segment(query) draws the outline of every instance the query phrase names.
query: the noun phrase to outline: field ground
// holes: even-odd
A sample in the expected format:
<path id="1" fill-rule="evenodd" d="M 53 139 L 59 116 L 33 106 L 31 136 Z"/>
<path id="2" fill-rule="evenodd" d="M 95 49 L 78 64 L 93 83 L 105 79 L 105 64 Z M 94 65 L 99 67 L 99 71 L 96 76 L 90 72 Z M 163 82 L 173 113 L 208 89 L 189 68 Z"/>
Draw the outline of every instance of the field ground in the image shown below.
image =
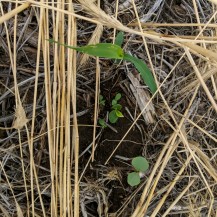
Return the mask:
<path id="1" fill-rule="evenodd" d="M 217 217 L 217 45 L 217 6 L 215 0 L 140 0 L 85 0 L 69 1 L 1 0 L 0 5 L 0 166 L 0 216 L 38 216 L 125 217 L 162 217 L 166 216 L 189 217 Z M 124 32 L 124 51 L 144 61 L 154 75 L 158 88 L 154 97 L 141 78 L 137 70 L 130 62 L 89 56 L 47 41 L 52 38 L 59 42 L 76 46 L 100 43 L 113 43 L 117 32 Z M 131 160 L 138 156 L 143 156 L 149 161 L 149 168 L 138 186 L 132 187 L 127 183 L 127 174 L 133 171 Z M 108 119 L 112 101 L 117 93 L 121 94 L 122 115 L 114 125 Z M 99 118 L 104 119 L 107 127 L 103 128 L 98 122 Z M 99 101 L 99 95 L 103 96 L 104 106 Z"/>

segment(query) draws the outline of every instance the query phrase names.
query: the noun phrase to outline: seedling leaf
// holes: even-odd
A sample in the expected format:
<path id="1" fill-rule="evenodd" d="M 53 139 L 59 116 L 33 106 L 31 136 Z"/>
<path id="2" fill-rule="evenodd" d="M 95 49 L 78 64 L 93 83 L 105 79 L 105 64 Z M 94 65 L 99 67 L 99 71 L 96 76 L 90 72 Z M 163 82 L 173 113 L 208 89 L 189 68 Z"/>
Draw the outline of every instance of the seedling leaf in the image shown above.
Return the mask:
<path id="1" fill-rule="evenodd" d="M 138 171 L 140 172 L 144 172 L 149 168 L 149 164 L 147 160 L 143 157 L 139 157 L 141 156 L 133 158 L 132 162 L 132 166 Z"/>
<path id="2" fill-rule="evenodd" d="M 104 128 L 108 127 L 107 126 L 104 119 L 99 119 L 99 121 L 98 121 L 100 125 Z"/>
<path id="3" fill-rule="evenodd" d="M 116 112 L 117 111 L 113 110 L 109 113 L 109 121 L 112 123 L 116 123 L 118 119 L 118 115 L 117 117 Z"/>
<path id="4" fill-rule="evenodd" d="M 117 110 L 115 110 L 116 116 L 119 117 L 124 117 L 124 116 L 121 111 Z"/>
<path id="5" fill-rule="evenodd" d="M 123 49 L 119 46 L 115 44 L 109 43 L 99 43 L 94 45 L 90 45 L 79 47 L 71 46 L 57 42 L 52 39 L 47 40 L 51 43 L 56 43 L 63 46 L 73 49 L 80 52 L 85 53 L 89 55 L 106 58 L 117 59 L 123 59 L 124 54 Z"/>
<path id="6" fill-rule="evenodd" d="M 117 93 L 115 97 L 116 102 L 117 101 L 121 99 L 121 94 L 119 93 Z"/>
<path id="7" fill-rule="evenodd" d="M 141 60 L 128 54 L 124 54 L 124 55 L 123 59 L 128 61 L 132 62 L 139 72 L 140 73 L 142 78 L 143 78 L 144 82 L 150 89 L 153 95 L 156 92 L 157 88 L 154 78 L 150 70 L 145 63 Z"/>
<path id="8" fill-rule="evenodd" d="M 101 95 L 99 95 L 99 105 L 104 106 L 105 106 L 105 101 L 103 96 Z"/>
<path id="9" fill-rule="evenodd" d="M 115 40 L 115 42 L 114 43 L 119 46 L 121 47 L 123 43 L 124 39 L 124 33 L 123 32 L 119 32 L 116 37 Z"/>
<path id="10" fill-rule="evenodd" d="M 128 174 L 127 179 L 128 184 L 133 187 L 134 186 L 138 185 L 140 182 L 140 177 L 138 173 L 139 172 L 132 172 Z"/>
<path id="11" fill-rule="evenodd" d="M 112 106 L 112 109 L 117 110 L 121 110 L 122 109 L 122 105 L 118 104 L 116 104 Z"/>
<path id="12" fill-rule="evenodd" d="M 105 100 L 103 99 L 105 98 L 101 95 L 99 95 L 99 101 Z"/>
<path id="13" fill-rule="evenodd" d="M 112 106 L 116 105 L 117 103 L 117 102 L 114 98 L 112 101 Z"/>

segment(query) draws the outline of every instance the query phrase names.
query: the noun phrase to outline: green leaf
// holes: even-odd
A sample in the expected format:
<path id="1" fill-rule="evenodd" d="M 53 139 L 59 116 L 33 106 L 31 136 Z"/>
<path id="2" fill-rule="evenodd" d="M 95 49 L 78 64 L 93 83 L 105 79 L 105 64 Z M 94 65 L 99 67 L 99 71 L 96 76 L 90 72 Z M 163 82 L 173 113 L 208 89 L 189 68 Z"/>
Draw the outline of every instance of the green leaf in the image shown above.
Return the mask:
<path id="1" fill-rule="evenodd" d="M 121 47 L 123 43 L 124 39 L 124 33 L 123 32 L 119 32 L 116 37 L 115 40 L 115 42 L 114 43 L 119 46 Z"/>
<path id="2" fill-rule="evenodd" d="M 99 102 L 99 105 L 104 106 L 105 106 L 105 100 L 103 100 Z"/>
<path id="3" fill-rule="evenodd" d="M 112 106 L 116 105 L 117 103 L 117 102 L 114 98 L 112 101 Z"/>
<path id="4" fill-rule="evenodd" d="M 127 181 L 129 185 L 133 187 L 134 186 L 138 185 L 140 182 L 140 177 L 138 172 L 131 172 L 133 173 L 129 173 L 127 177 Z"/>
<path id="5" fill-rule="evenodd" d="M 115 97 L 116 102 L 117 101 L 121 99 L 121 94 L 119 93 L 117 93 Z"/>
<path id="6" fill-rule="evenodd" d="M 140 73 L 142 78 L 143 78 L 144 82 L 150 89 L 153 95 L 156 92 L 157 88 L 154 78 L 150 70 L 145 63 L 141 60 L 128 54 L 124 54 L 124 55 L 123 59 L 128 61 L 132 62 L 139 72 Z"/>
<path id="7" fill-rule="evenodd" d="M 124 116 L 121 111 L 117 110 L 115 110 L 117 118 L 118 117 L 124 117 Z"/>
<path id="8" fill-rule="evenodd" d="M 103 96 L 101 95 L 99 95 L 99 105 L 101 106 L 105 106 L 105 101 Z"/>
<path id="9" fill-rule="evenodd" d="M 122 108 L 122 105 L 118 104 L 116 104 L 112 106 L 112 109 L 115 110 L 119 110 L 119 112 Z"/>
<path id="10" fill-rule="evenodd" d="M 143 157 L 139 157 L 141 156 L 133 158 L 132 162 L 132 166 L 138 171 L 140 172 L 144 172 L 149 168 L 149 164 L 147 160 Z"/>
<path id="11" fill-rule="evenodd" d="M 102 101 L 104 98 L 102 95 L 99 95 L 99 101 Z"/>
<path id="12" fill-rule="evenodd" d="M 99 43 L 94 45 L 90 45 L 79 47 L 71 46 L 57 42 L 52 39 L 47 40 L 51 43 L 56 43 L 65 47 L 73 49 L 80 52 L 85 53 L 89 55 L 106 58 L 121 59 L 123 59 L 124 54 L 123 50 L 120 46 L 110 43 Z"/>
<path id="13" fill-rule="evenodd" d="M 112 123 L 116 123 L 118 119 L 118 115 L 117 117 L 116 112 L 117 111 L 113 110 L 109 113 L 109 121 Z"/>
<path id="14" fill-rule="evenodd" d="M 108 127 L 107 126 L 104 119 L 99 119 L 99 121 L 98 121 L 100 125 L 104 128 Z"/>

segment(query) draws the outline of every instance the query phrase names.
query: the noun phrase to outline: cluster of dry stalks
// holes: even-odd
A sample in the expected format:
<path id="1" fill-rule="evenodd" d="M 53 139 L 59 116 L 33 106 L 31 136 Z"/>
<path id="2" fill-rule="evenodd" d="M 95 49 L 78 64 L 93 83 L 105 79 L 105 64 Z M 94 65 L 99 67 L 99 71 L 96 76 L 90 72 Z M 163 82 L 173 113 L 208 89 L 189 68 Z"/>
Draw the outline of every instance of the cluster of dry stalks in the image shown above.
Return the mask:
<path id="1" fill-rule="evenodd" d="M 79 0 L 75 2 L 68 1 L 2 0 L 0 4 L 0 107 L 0 210 L 1 216 L 122 216 L 142 217 L 147 216 L 217 216 L 217 156 L 216 152 L 217 136 L 217 63 L 216 47 L 217 37 L 217 8 L 215 0 L 184 0 L 128 1 Z M 147 62 L 154 75 L 159 87 L 156 95 L 150 98 L 147 89 L 142 93 L 137 81 L 131 85 L 132 78 L 126 76 L 127 83 L 121 85 L 124 91 L 139 102 L 140 112 L 136 109 L 132 124 L 124 134 L 105 162 L 105 168 L 120 147 L 124 146 L 123 142 L 140 120 L 145 117 L 144 112 L 151 109 L 151 124 L 142 147 L 143 152 L 138 154 L 143 155 L 149 160 L 151 167 L 140 186 L 134 189 L 127 187 L 127 195 L 120 203 L 118 209 L 111 211 L 112 199 L 108 197 L 111 191 L 104 185 L 107 180 L 120 179 L 116 172 L 110 173 L 91 183 L 85 177 L 85 173 L 91 162 L 98 147 L 97 139 L 102 131 L 97 130 L 98 100 L 101 82 L 112 76 L 106 68 L 107 63 L 98 59 L 90 58 L 86 55 L 78 55 L 75 51 L 51 44 L 45 39 L 54 38 L 60 42 L 72 45 L 93 44 L 102 41 L 111 41 L 117 31 L 125 31 L 125 49 Z M 87 131 L 94 131 L 88 152 L 89 159 L 85 165 L 81 164 L 81 151 L 79 151 L 79 138 L 86 135 L 79 135 L 79 127 L 77 117 L 86 114 L 91 110 L 78 111 L 78 102 L 84 95 L 94 98 L 92 114 L 93 121 L 91 126 L 85 126 Z M 121 62 L 123 74 L 133 70 L 132 66 Z M 96 205 L 95 215 L 88 211 L 88 207 L 93 201 Z M 120 180 L 119 184 L 125 180 Z"/>

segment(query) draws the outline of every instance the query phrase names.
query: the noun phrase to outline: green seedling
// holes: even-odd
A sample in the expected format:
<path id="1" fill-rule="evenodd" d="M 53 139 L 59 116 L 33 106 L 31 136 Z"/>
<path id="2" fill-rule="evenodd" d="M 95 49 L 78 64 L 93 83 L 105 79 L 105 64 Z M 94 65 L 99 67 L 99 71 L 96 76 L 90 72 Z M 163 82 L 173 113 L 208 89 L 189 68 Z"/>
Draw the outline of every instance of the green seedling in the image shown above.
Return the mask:
<path id="1" fill-rule="evenodd" d="M 104 107 L 105 105 L 106 100 L 104 98 L 102 95 L 99 95 L 99 105 L 100 107 Z M 107 126 L 107 125 L 104 119 L 99 118 L 98 123 L 103 127 L 101 128 L 106 128 Z"/>
<path id="2" fill-rule="evenodd" d="M 139 72 L 144 82 L 150 89 L 153 95 L 156 92 L 157 88 L 154 78 L 150 70 L 145 63 L 141 60 L 137 58 L 125 53 L 121 47 L 121 46 L 123 42 L 123 33 L 118 33 L 117 38 L 116 36 L 115 44 L 109 43 L 99 43 L 94 45 L 90 45 L 79 47 L 72 46 L 60 43 L 59 42 L 52 39 L 47 40 L 51 43 L 56 43 L 63 46 L 67 47 L 86 54 L 98 57 L 113 59 L 130 61 L 136 68 Z"/>
<path id="3" fill-rule="evenodd" d="M 122 107 L 122 105 L 118 104 L 118 102 L 121 98 L 121 94 L 119 93 L 117 93 L 115 97 L 112 101 L 112 105 L 111 109 L 112 109 L 109 113 L 109 121 L 112 123 L 116 123 L 120 117 L 124 117 L 121 111 Z"/>
<path id="4" fill-rule="evenodd" d="M 135 170 L 135 171 L 128 174 L 127 181 L 130 186 L 132 186 L 132 187 L 137 185 L 140 184 L 141 180 L 141 179 L 144 175 L 144 172 L 148 170 L 149 166 L 149 165 L 148 161 L 143 157 L 140 156 L 133 158 L 132 163 L 131 163 Z"/>
<path id="5" fill-rule="evenodd" d="M 105 120 L 100 118 L 98 121 L 98 122 L 101 126 L 102 128 L 106 128 L 107 126 L 106 122 L 105 121 Z"/>
<path id="6" fill-rule="evenodd" d="M 100 106 L 104 107 L 105 105 L 105 100 L 103 96 L 101 95 L 99 95 L 99 106 Z"/>
<path id="7" fill-rule="evenodd" d="M 117 122 L 120 117 L 124 117 L 121 111 L 122 107 L 122 105 L 117 102 L 122 98 L 120 97 L 122 97 L 120 93 L 117 93 L 115 97 L 112 101 L 111 106 L 111 111 L 109 113 L 109 119 L 110 123 L 114 124 L 115 123 Z M 105 122 L 105 119 L 99 119 L 98 122 L 103 128 L 107 128 L 105 127 L 109 126 L 108 123 Z M 101 94 L 99 97 L 99 105 L 104 106 L 105 106 L 105 101 L 103 96 Z"/>

